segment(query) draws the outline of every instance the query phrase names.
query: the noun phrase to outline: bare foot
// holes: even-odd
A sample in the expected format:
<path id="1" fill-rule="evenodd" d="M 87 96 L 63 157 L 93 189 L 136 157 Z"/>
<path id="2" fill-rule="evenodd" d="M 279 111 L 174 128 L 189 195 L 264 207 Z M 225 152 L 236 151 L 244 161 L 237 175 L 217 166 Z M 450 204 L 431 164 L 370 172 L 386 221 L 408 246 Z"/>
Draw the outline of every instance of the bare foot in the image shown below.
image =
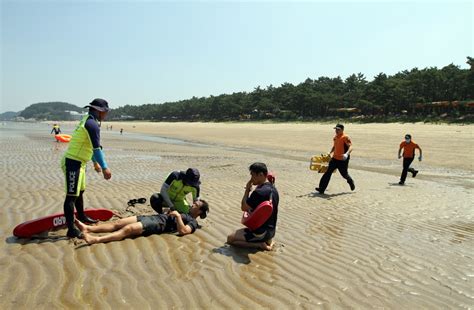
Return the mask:
<path id="1" fill-rule="evenodd" d="M 93 244 L 97 242 L 97 237 L 93 236 L 86 232 L 83 232 L 83 238 L 89 245 Z"/>
<path id="2" fill-rule="evenodd" d="M 75 219 L 75 223 L 79 230 L 83 233 L 89 232 L 86 224 L 83 223 L 77 219 Z"/>
<path id="3" fill-rule="evenodd" d="M 260 245 L 261 249 L 268 251 L 271 251 L 273 247 L 275 242 L 273 240 L 269 240 L 265 242 L 262 242 Z"/>

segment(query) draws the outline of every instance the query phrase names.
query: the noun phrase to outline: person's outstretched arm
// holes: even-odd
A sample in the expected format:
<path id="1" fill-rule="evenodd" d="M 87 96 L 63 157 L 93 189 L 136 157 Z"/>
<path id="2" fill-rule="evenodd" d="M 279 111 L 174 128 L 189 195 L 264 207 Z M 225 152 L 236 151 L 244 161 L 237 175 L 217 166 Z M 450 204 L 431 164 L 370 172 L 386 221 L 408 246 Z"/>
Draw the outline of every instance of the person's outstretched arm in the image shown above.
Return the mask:
<path id="1" fill-rule="evenodd" d="M 100 165 L 105 180 L 111 179 L 111 171 L 108 166 L 103 152 L 100 143 L 100 129 L 97 123 L 94 119 L 90 118 L 86 122 L 84 126 L 88 133 L 92 144 L 93 150 L 93 156 L 92 160 Z"/>

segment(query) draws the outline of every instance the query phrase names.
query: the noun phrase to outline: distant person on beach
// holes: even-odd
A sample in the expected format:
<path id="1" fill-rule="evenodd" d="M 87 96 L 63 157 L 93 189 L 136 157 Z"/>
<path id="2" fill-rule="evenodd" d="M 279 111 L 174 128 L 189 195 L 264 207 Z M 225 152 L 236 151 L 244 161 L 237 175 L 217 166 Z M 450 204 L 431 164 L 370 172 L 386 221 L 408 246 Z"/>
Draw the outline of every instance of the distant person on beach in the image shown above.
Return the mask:
<path id="1" fill-rule="evenodd" d="M 76 219 L 76 223 L 83 235 L 84 240 L 89 244 L 102 243 L 122 240 L 126 238 L 139 236 L 141 235 L 148 236 L 154 234 L 171 233 L 176 232 L 181 236 L 194 233 L 199 226 L 196 220 L 198 216 L 202 219 L 206 218 L 209 211 L 208 203 L 204 200 L 200 200 L 195 202 L 189 211 L 189 214 L 182 214 L 176 211 L 172 211 L 167 214 L 161 214 L 142 216 L 132 216 L 108 223 L 103 223 L 93 226 L 87 225 Z M 110 233 L 105 235 L 97 236 L 91 235 L 90 233 Z"/>
<path id="2" fill-rule="evenodd" d="M 123 132 L 123 128 L 120 129 L 120 133 L 122 136 Z"/>
<path id="3" fill-rule="evenodd" d="M 157 213 L 162 214 L 163 212 L 163 206 L 185 214 L 189 213 L 190 207 L 186 197 L 190 192 L 194 203 L 199 200 L 200 190 L 200 173 L 198 169 L 194 168 L 189 168 L 185 171 L 174 171 L 169 174 L 161 187 L 160 192 L 153 194 L 150 198 L 150 205 Z"/>
<path id="4" fill-rule="evenodd" d="M 50 134 L 52 134 L 54 132 L 55 135 L 62 133 L 61 132 L 60 128 L 58 124 L 54 124 L 53 126 Z"/>
<path id="5" fill-rule="evenodd" d="M 348 172 L 348 168 L 350 157 L 352 150 L 352 143 L 350 137 L 344 133 L 344 125 L 338 124 L 334 127 L 335 131 L 335 135 L 333 139 L 333 146 L 329 153 L 333 156 L 332 157 L 328 165 L 328 169 L 327 170 L 320 179 L 319 186 L 314 189 L 323 195 L 330 181 L 332 174 L 334 170 L 338 169 L 342 177 L 346 179 L 352 191 L 355 190 L 355 185 L 353 180 L 350 176 Z"/>
<path id="6" fill-rule="evenodd" d="M 241 210 L 249 212 L 253 210 L 264 201 L 272 200 L 272 213 L 263 225 L 253 230 L 246 228 L 239 229 L 227 236 L 227 243 L 234 246 L 252 248 L 257 248 L 265 250 L 272 250 L 274 243 L 273 239 L 275 235 L 276 231 L 277 218 L 278 214 L 279 195 L 277 190 L 273 183 L 269 182 L 267 178 L 268 172 L 267 166 L 263 163 L 256 162 L 252 164 L 249 168 L 251 176 L 245 187 L 245 191 L 241 203 Z"/>
<path id="7" fill-rule="evenodd" d="M 80 237 L 81 233 L 74 225 L 74 208 L 78 209 L 77 210 L 78 219 L 82 222 L 93 223 L 98 222 L 90 218 L 84 213 L 83 194 L 86 188 L 85 175 L 86 165 L 88 161 L 92 159 L 95 171 L 103 173 L 104 179 L 109 180 L 111 177 L 111 172 L 106 162 L 100 143 L 100 122 L 104 120 L 109 110 L 107 101 L 103 99 L 95 99 L 84 108 L 89 108 L 89 113 L 83 117 L 72 135 L 68 148 L 63 156 L 61 164 L 65 176 L 66 192 L 66 196 L 64 204 L 64 212 L 68 229 L 67 234 L 68 237 Z"/>
<path id="8" fill-rule="evenodd" d="M 416 177 L 419 171 L 412 168 L 410 166 L 414 159 L 415 155 L 415 149 L 419 149 L 419 155 L 418 160 L 422 162 L 422 150 L 419 145 L 414 142 L 410 134 L 406 134 L 404 140 L 400 144 L 398 152 L 398 159 L 402 158 L 401 152 L 403 148 L 403 168 L 399 183 L 399 184 L 404 186 L 408 171 L 412 173 L 412 177 Z"/>

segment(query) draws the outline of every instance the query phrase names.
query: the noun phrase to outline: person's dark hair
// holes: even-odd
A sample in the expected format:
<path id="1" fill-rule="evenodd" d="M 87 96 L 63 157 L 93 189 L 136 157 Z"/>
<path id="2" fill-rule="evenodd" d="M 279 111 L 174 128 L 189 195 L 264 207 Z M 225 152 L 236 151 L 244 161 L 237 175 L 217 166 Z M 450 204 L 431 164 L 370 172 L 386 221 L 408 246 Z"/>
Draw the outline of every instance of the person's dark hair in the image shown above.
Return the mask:
<path id="1" fill-rule="evenodd" d="M 410 138 L 412 138 L 410 134 L 406 134 L 405 137 L 406 138 L 412 139 Z"/>
<path id="2" fill-rule="evenodd" d="M 201 212 L 200 217 L 202 219 L 206 218 L 208 213 L 209 213 L 209 205 L 207 201 L 202 199 L 200 200 L 202 204 L 200 207 Z"/>
<path id="3" fill-rule="evenodd" d="M 249 171 L 259 174 L 257 173 L 262 173 L 266 176 L 268 174 L 268 170 L 266 165 L 265 164 L 260 162 L 256 162 L 251 165 L 250 164 Z"/>

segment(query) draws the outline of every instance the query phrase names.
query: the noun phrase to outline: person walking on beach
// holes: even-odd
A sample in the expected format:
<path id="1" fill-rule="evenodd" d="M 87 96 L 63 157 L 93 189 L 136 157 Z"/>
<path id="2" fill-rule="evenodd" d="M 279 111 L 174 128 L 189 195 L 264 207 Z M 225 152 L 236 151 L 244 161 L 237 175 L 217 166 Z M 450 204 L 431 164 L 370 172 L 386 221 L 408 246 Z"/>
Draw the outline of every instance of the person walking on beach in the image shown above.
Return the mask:
<path id="1" fill-rule="evenodd" d="M 408 172 L 411 172 L 413 179 L 417 175 L 419 171 L 412 168 L 410 166 L 414 159 L 415 155 L 415 149 L 419 149 L 419 155 L 418 160 L 422 162 L 422 150 L 419 145 L 414 142 L 410 134 L 405 134 L 405 140 L 401 142 L 399 147 L 398 154 L 398 159 L 402 158 L 401 152 L 403 148 L 403 168 L 399 183 L 400 185 L 404 185 Z"/>
<path id="2" fill-rule="evenodd" d="M 111 177 L 111 171 L 106 163 L 100 142 L 100 127 L 99 122 L 104 120 L 109 110 L 107 101 L 103 99 L 95 99 L 84 108 L 89 108 L 89 113 L 83 117 L 73 133 L 71 140 L 61 162 L 62 168 L 65 175 L 66 191 L 66 197 L 64 203 L 64 212 L 68 229 L 67 234 L 68 237 L 80 237 L 81 233 L 74 225 L 74 208 L 78 209 L 77 210 L 78 219 L 82 222 L 93 223 L 98 222 L 90 218 L 84 213 L 83 194 L 86 186 L 85 181 L 85 175 L 86 165 L 89 160 L 93 160 L 95 171 L 103 173 L 104 179 L 109 180 Z"/>
<path id="3" fill-rule="evenodd" d="M 335 131 L 335 136 L 333 139 L 333 146 L 329 153 L 333 155 L 328 165 L 328 169 L 327 170 L 320 179 L 319 186 L 314 189 L 323 195 L 330 181 L 332 174 L 334 170 L 338 169 L 342 177 L 346 179 L 352 191 L 356 190 L 355 189 L 355 185 L 353 180 L 348 172 L 348 167 L 351 153 L 353 149 L 351 140 L 349 136 L 344 133 L 344 125 L 338 124 L 334 127 Z"/>
<path id="4" fill-rule="evenodd" d="M 147 236 L 154 234 L 170 233 L 177 232 L 181 236 L 194 233 L 199 226 L 196 220 L 198 216 L 202 219 L 206 218 L 209 211 L 208 203 L 204 200 L 200 200 L 195 202 L 190 209 L 189 214 L 181 214 L 175 210 L 167 214 L 161 214 L 142 216 L 132 216 L 108 223 L 103 223 L 93 226 L 85 224 L 76 219 L 76 223 L 83 235 L 84 240 L 89 244 L 102 243 L 122 240 L 126 238 L 138 236 L 142 235 Z M 91 233 L 109 233 L 109 234 L 98 236 L 91 235 Z"/>
<path id="5" fill-rule="evenodd" d="M 189 168 L 185 171 L 174 171 L 169 174 L 161 187 L 160 192 L 153 194 L 150 198 L 150 205 L 157 213 L 162 214 L 163 212 L 163 207 L 167 207 L 171 210 L 176 210 L 180 213 L 189 213 L 190 207 L 186 197 L 190 192 L 192 196 L 193 202 L 199 200 L 200 190 L 200 173 L 198 169 L 194 168 Z"/>
<path id="6" fill-rule="evenodd" d="M 123 128 L 120 129 L 120 133 L 122 136 L 123 132 Z"/>
<path id="7" fill-rule="evenodd" d="M 259 227 L 253 230 L 246 228 L 239 229 L 227 236 L 227 243 L 231 245 L 240 247 L 257 248 L 265 250 L 272 250 L 274 243 L 273 239 L 275 235 L 276 231 L 277 218 L 278 214 L 279 195 L 277 190 L 273 183 L 269 182 L 267 178 L 268 172 L 267 166 L 264 163 L 256 162 L 249 167 L 250 174 L 251 176 L 245 187 L 245 191 L 241 203 L 241 210 L 249 212 L 255 210 L 255 208 L 263 202 L 271 199 L 272 203 L 272 213 L 268 219 Z"/>
<path id="8" fill-rule="evenodd" d="M 55 135 L 62 133 L 61 132 L 60 128 L 58 124 L 54 124 L 50 133 L 51 135 L 54 132 Z"/>

